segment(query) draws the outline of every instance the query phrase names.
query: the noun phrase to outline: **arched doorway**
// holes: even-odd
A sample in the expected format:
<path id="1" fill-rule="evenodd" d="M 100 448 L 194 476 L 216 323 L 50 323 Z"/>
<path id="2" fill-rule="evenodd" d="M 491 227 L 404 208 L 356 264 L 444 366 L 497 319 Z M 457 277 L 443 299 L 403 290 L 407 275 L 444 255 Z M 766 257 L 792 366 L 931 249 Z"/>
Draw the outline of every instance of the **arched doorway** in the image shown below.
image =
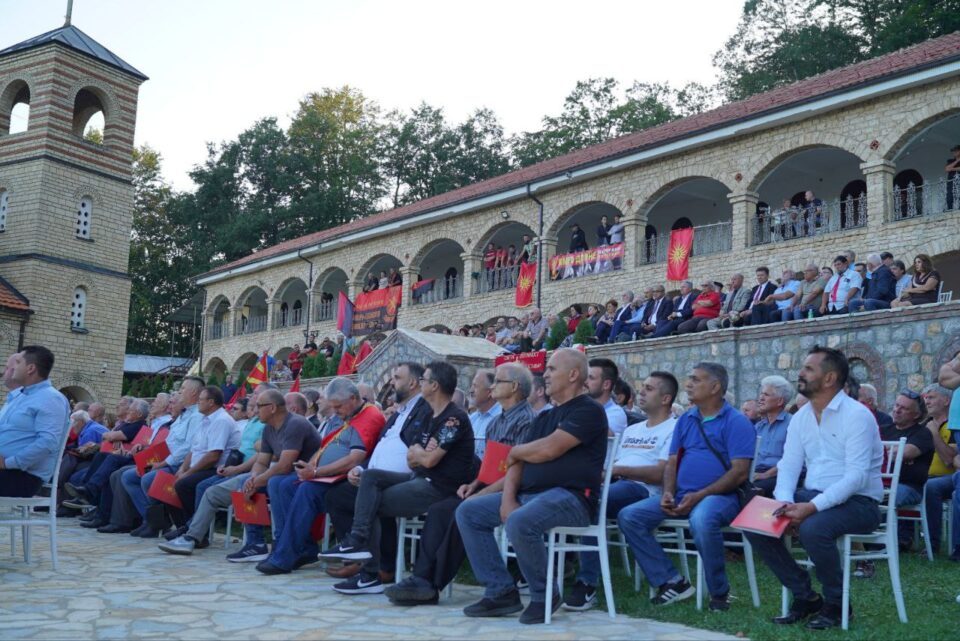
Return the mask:
<path id="1" fill-rule="evenodd" d="M 485 293 L 515 286 L 519 261 L 523 259 L 524 238 L 535 239 L 533 232 L 527 225 L 511 221 L 499 224 L 488 230 L 477 244 L 474 251 L 480 255 L 479 270 L 469 276 L 476 278 L 475 293 Z"/>
<path id="2" fill-rule="evenodd" d="M 647 203 L 647 224 L 654 231 L 647 231 L 647 237 L 655 239 L 646 243 L 644 260 L 648 263 L 665 262 L 671 231 L 694 227 L 692 255 L 702 256 L 732 250 L 732 207 L 727 197 L 730 189 L 720 181 L 705 176 L 681 179 L 662 188 Z"/>
<path id="3" fill-rule="evenodd" d="M 314 321 L 319 322 L 332 320 L 336 318 L 338 299 L 341 292 L 346 295 L 348 291 L 348 278 L 346 272 L 339 268 L 330 268 L 317 278 L 314 288 Z"/>
<path id="4" fill-rule="evenodd" d="M 460 298 L 463 292 L 463 261 L 461 256 L 465 251 L 460 244 L 450 239 L 440 239 L 425 246 L 414 259 L 413 265 L 419 269 L 419 281 L 412 285 L 412 296 L 413 304 L 426 304 Z"/>
<path id="5" fill-rule="evenodd" d="M 368 260 L 358 272 L 355 282 L 357 291 L 371 291 L 379 288 L 383 285 L 389 286 L 391 277 L 399 278 L 399 273 L 402 263 L 398 258 L 388 254 L 379 254 Z"/>
<path id="6" fill-rule="evenodd" d="M 238 305 L 240 309 L 240 316 L 237 320 L 237 325 L 234 329 L 234 336 L 266 331 L 268 327 L 268 309 L 266 292 L 259 287 L 252 287 L 240 297 Z"/>
<path id="7" fill-rule="evenodd" d="M 960 113 L 947 112 L 928 123 L 906 134 L 893 148 L 899 150 L 893 158 L 898 170 L 894 184 L 894 203 L 893 219 L 898 220 L 917 216 L 934 215 L 960 209 L 960 172 L 947 170 L 946 166 L 954 160 L 954 153 L 950 150 L 960 142 Z"/>
<path id="8" fill-rule="evenodd" d="M 307 303 L 307 285 L 299 278 L 291 278 L 279 287 L 277 298 L 281 301 L 274 323 L 274 329 L 300 326 L 306 322 L 303 312 Z"/>
<path id="9" fill-rule="evenodd" d="M 71 385 L 61 388 L 59 391 L 66 397 L 69 402 L 71 407 L 78 402 L 82 402 L 91 403 L 97 400 L 89 391 L 82 387 L 77 385 Z"/>

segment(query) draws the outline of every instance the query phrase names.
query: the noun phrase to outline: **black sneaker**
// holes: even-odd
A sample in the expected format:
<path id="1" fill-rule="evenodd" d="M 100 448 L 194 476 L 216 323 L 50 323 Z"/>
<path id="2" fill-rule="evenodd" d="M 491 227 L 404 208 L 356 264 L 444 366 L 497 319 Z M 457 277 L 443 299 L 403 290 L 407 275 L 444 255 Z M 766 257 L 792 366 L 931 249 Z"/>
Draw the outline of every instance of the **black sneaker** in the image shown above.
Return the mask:
<path id="1" fill-rule="evenodd" d="M 360 542 L 351 534 L 347 534 L 342 541 L 335 546 L 319 554 L 319 558 L 324 559 L 337 559 L 361 561 L 371 559 L 372 554 L 367 547 L 365 542 Z"/>
<path id="2" fill-rule="evenodd" d="M 385 594 L 391 602 L 398 604 L 406 605 L 424 603 L 436 603 L 438 599 L 438 591 L 426 580 L 414 575 L 409 575 L 401 581 L 385 589 Z"/>
<path id="3" fill-rule="evenodd" d="M 92 504 L 85 497 L 79 496 L 75 498 L 65 500 L 61 503 L 63 507 L 75 510 L 82 510 L 91 506 Z"/>
<path id="4" fill-rule="evenodd" d="M 730 607 L 730 599 L 729 592 L 723 595 L 715 596 L 711 595 L 708 608 L 712 611 L 719 612 L 729 611 Z"/>
<path id="5" fill-rule="evenodd" d="M 593 607 L 597 600 L 597 594 L 596 587 L 587 584 L 582 581 L 578 580 L 568 594 L 564 596 L 562 607 L 567 610 L 576 611 L 584 611 Z"/>
<path id="6" fill-rule="evenodd" d="M 186 534 L 189 528 L 186 525 L 171 529 L 169 532 L 164 533 L 164 537 L 167 541 L 171 541 L 177 538 Z"/>
<path id="7" fill-rule="evenodd" d="M 266 575 L 274 575 L 291 573 L 289 570 L 273 565 L 268 559 L 260 562 L 255 566 L 258 571 Z"/>
<path id="8" fill-rule="evenodd" d="M 841 606 L 833 604 L 825 603 L 819 613 L 808 621 L 805 627 L 811 630 L 824 630 L 836 627 L 840 627 L 842 622 L 842 611 Z M 852 620 L 852 607 L 848 616 Z"/>
<path id="9" fill-rule="evenodd" d="M 823 600 L 818 594 L 814 600 L 802 600 L 794 599 L 786 616 L 773 617 L 772 622 L 779 625 L 789 625 L 798 623 L 820 612 L 823 606 Z"/>
<path id="10" fill-rule="evenodd" d="M 464 608 L 463 612 L 466 617 L 494 617 L 503 616 L 519 612 L 524 609 L 520 599 L 519 591 L 512 590 L 507 593 L 494 598 L 489 598 L 485 597 L 479 601 Z"/>
<path id="11" fill-rule="evenodd" d="M 380 594 L 384 592 L 384 587 L 378 575 L 366 575 L 362 571 L 356 575 L 346 580 L 332 586 L 333 590 L 343 594 L 353 595 L 358 594 Z"/>
<path id="12" fill-rule="evenodd" d="M 93 509 L 88 511 L 81 515 L 78 519 L 79 522 L 89 521 L 96 520 L 100 518 L 100 514 L 98 508 Z"/>
<path id="13" fill-rule="evenodd" d="M 685 578 L 681 578 L 679 581 L 666 583 L 659 587 L 656 595 L 650 600 L 654 605 L 663 606 L 687 599 L 694 595 L 695 589 Z"/>
<path id="14" fill-rule="evenodd" d="M 519 620 L 520 624 L 544 624 L 546 613 L 545 602 L 535 601 L 531 601 L 527 607 L 520 615 Z M 551 613 L 555 613 L 560 607 L 562 603 L 562 599 L 554 592 Z"/>
<path id="15" fill-rule="evenodd" d="M 88 503 L 87 499 L 89 495 L 86 489 L 83 485 L 75 485 L 67 481 L 64 485 L 64 489 L 69 496 L 79 499 L 83 499 Z"/>
<path id="16" fill-rule="evenodd" d="M 293 569 L 297 570 L 310 565 L 314 564 L 319 563 L 319 559 L 315 553 L 309 553 L 303 556 L 302 556 L 294 562 Z"/>
<path id="17" fill-rule="evenodd" d="M 529 594 L 529 584 L 522 575 L 515 580 L 515 586 L 517 590 L 520 594 L 527 595 Z"/>
<path id="18" fill-rule="evenodd" d="M 226 560 L 230 562 L 239 563 L 258 562 L 266 560 L 269 556 L 269 551 L 266 544 L 247 544 L 238 551 L 227 555 Z"/>

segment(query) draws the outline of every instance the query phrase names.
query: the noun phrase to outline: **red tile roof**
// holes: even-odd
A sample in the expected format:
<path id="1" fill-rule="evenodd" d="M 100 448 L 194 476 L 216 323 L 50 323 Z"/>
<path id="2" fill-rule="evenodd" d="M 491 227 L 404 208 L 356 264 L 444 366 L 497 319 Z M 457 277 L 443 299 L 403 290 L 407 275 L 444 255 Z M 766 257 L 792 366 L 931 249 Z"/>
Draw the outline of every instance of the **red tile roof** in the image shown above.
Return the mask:
<path id="1" fill-rule="evenodd" d="M 31 312 L 28 300 L 17 290 L 0 276 L 0 308 L 6 309 L 20 313 L 27 313 Z"/>
<path id="2" fill-rule="evenodd" d="M 874 84 L 893 77 L 960 58 L 960 31 L 886 55 L 819 75 L 696 115 L 623 136 L 404 206 L 379 213 L 339 226 L 274 245 L 212 270 L 204 275 L 211 275 L 253 262 L 314 245 L 320 242 L 449 206 L 505 191 L 570 171 L 716 129 L 746 119 L 771 113 L 861 86 Z"/>

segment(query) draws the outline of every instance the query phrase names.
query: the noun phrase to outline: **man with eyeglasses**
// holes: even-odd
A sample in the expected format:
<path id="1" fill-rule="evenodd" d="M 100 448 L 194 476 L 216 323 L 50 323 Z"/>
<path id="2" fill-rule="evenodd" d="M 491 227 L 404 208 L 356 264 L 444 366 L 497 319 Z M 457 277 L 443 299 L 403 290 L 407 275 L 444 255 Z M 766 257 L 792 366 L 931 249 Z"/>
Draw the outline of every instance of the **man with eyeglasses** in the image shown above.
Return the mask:
<path id="1" fill-rule="evenodd" d="M 457 385 L 457 373 L 454 367 L 443 361 L 436 361 L 429 364 L 420 380 L 421 392 L 433 411 L 430 422 L 421 428 L 407 451 L 407 461 L 412 472 L 402 473 L 383 470 L 367 470 L 362 474 L 354 511 L 353 528 L 337 545 L 321 554 L 320 558 L 368 561 L 369 565 L 351 579 L 334 585 L 333 589 L 343 594 L 383 593 L 384 587 L 375 569 L 378 561 L 381 517 L 412 517 L 422 515 L 434 503 L 455 494 L 458 488 L 472 479 L 474 435 L 468 415 L 451 401 Z"/>
<path id="2" fill-rule="evenodd" d="M 454 579 L 467 555 L 455 519 L 456 508 L 465 500 L 502 491 L 503 480 L 485 486 L 478 478 L 459 487 L 456 495 L 432 504 L 428 510 L 420 537 L 419 551 L 412 574 L 399 583 L 386 589 L 386 595 L 394 605 L 407 606 L 437 603 L 440 591 Z M 532 376 L 527 368 L 516 363 L 506 363 L 496 367 L 493 395 L 504 410 L 489 427 L 486 436 L 486 440 L 512 446 L 520 442 L 537 416 L 527 400 L 533 385 Z"/>

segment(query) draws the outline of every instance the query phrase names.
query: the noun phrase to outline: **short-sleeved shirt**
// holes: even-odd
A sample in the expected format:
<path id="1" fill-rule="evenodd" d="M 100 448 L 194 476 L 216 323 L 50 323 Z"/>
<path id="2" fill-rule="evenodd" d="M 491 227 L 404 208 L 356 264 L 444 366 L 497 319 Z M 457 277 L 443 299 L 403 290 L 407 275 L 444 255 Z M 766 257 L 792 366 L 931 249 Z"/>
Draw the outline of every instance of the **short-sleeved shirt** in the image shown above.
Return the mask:
<path id="1" fill-rule="evenodd" d="M 608 429 L 615 434 L 620 434 L 627 428 L 627 418 L 624 409 L 616 403 L 612 396 L 603 406 L 607 417 L 608 425 Z"/>
<path id="2" fill-rule="evenodd" d="M 694 306 L 693 317 L 710 319 L 719 316 L 721 304 L 720 296 L 719 292 L 711 291 L 709 292 L 702 292 L 696 299 L 694 303 L 706 301 L 712 301 L 713 305 L 707 307 L 701 306 Z"/>
<path id="3" fill-rule="evenodd" d="M 909 461 L 905 459 L 901 468 L 900 483 L 908 485 L 919 491 L 926 482 L 930 466 L 935 452 L 932 434 L 924 425 L 917 424 L 903 430 L 899 429 L 894 425 L 880 427 L 881 440 L 888 441 L 896 441 L 902 438 L 906 438 L 906 443 L 917 447 L 921 453 L 918 457 Z"/>
<path id="4" fill-rule="evenodd" d="M 102 435 L 108 431 L 106 427 L 90 419 L 81 430 L 78 436 L 78 446 L 82 446 L 93 443 L 98 444 L 102 441 Z"/>
<path id="5" fill-rule="evenodd" d="M 355 427 L 350 426 L 338 432 L 335 437 L 328 442 L 322 452 L 317 463 L 317 467 L 328 465 L 338 461 L 348 455 L 351 451 L 356 450 L 367 452 L 367 448 L 361 435 Z"/>
<path id="6" fill-rule="evenodd" d="M 489 250 L 484 253 L 483 259 L 484 267 L 487 269 L 494 269 L 498 255 L 496 250 Z"/>
<path id="7" fill-rule="evenodd" d="M 799 290 L 800 282 L 796 280 L 791 280 L 783 284 L 774 291 L 774 295 L 778 295 L 787 292 L 794 294 Z M 790 307 L 793 303 L 793 295 L 791 297 L 776 301 L 777 308 L 781 310 Z"/>
<path id="8" fill-rule="evenodd" d="M 833 275 L 826 284 L 824 290 L 828 297 L 828 307 L 830 310 L 846 308 L 847 295 L 852 288 L 860 289 L 862 286 L 862 278 L 853 268 L 849 268 L 841 273 Z M 836 292 L 834 296 L 834 288 L 836 288 Z"/>
<path id="9" fill-rule="evenodd" d="M 487 438 L 486 433 L 488 428 L 496 419 L 502 413 L 502 409 L 499 403 L 495 403 L 487 411 L 483 412 L 476 410 L 468 416 L 469 418 L 476 442 L 475 452 L 478 457 L 483 458 L 484 448 L 483 444 Z"/>
<path id="10" fill-rule="evenodd" d="M 768 469 L 777 465 L 783 454 L 784 447 L 791 418 L 790 414 L 784 411 L 780 413 L 772 423 L 764 415 L 755 425 L 756 433 L 760 440 L 757 450 L 757 457 L 756 466 Z"/>
<path id="11" fill-rule="evenodd" d="M 960 430 L 960 392 L 954 390 L 953 394 L 952 394 L 948 417 L 948 426 L 950 429 L 955 431 Z"/>
<path id="12" fill-rule="evenodd" d="M 265 426 L 256 416 L 248 420 L 242 429 L 239 450 L 243 455 L 245 460 L 256 454 L 255 443 L 261 439 Z"/>
<path id="13" fill-rule="evenodd" d="M 935 452 L 928 473 L 928 477 L 935 477 L 944 476 L 949 474 L 953 474 L 955 470 L 951 467 L 947 466 Z M 938 431 L 941 438 L 947 445 L 956 444 L 956 433 L 948 428 L 948 422 L 944 421 L 940 426 Z"/>
<path id="14" fill-rule="evenodd" d="M 555 459 L 541 463 L 524 463 L 520 484 L 520 493 L 537 493 L 558 487 L 567 489 L 587 499 L 592 506 L 599 499 L 602 471 L 606 453 L 608 429 L 606 414 L 602 406 L 587 395 L 582 394 L 545 413 L 539 414 L 528 432 L 526 443 L 548 436 L 559 429 L 575 437 L 580 443 Z"/>
<path id="15" fill-rule="evenodd" d="M 141 420 L 130 422 L 118 423 L 115 428 L 115 429 L 120 431 L 124 436 L 125 443 L 133 440 L 141 429 L 145 424 L 145 420 Z"/>
<path id="16" fill-rule="evenodd" d="M 436 487 L 444 492 L 454 493 L 461 485 L 471 482 L 474 477 L 474 435 L 469 416 L 452 402 L 438 415 L 431 417 L 429 423 L 422 428 L 414 441 L 426 449 L 431 439 L 435 439 L 439 447 L 446 452 L 438 463 L 431 468 L 419 467 L 413 469 L 414 475 L 426 478 Z"/>
<path id="17" fill-rule="evenodd" d="M 704 418 L 696 407 L 686 412 L 678 419 L 669 453 L 675 456 L 683 447 L 683 455 L 678 466 L 676 500 L 680 500 L 687 493 L 701 490 L 713 483 L 725 474 L 728 468 L 717 458 L 703 440 L 697 423 L 702 425 L 707 438 L 729 466 L 733 459 L 753 459 L 757 434 L 753 424 L 740 412 L 725 402 L 719 413 L 714 417 Z"/>
<path id="18" fill-rule="evenodd" d="M 660 461 L 666 461 L 669 457 L 669 450 L 677 420 L 671 417 L 656 425 L 651 427 L 644 421 L 630 425 L 623 432 L 618 451 L 615 458 L 615 465 L 631 467 L 643 467 L 654 466 Z M 646 487 L 651 495 L 661 493 L 661 486 L 635 481 Z"/>
<path id="19" fill-rule="evenodd" d="M 822 292 L 826 284 L 825 280 L 819 277 L 813 281 L 808 281 L 805 279 L 799 282 L 798 292 L 800 296 L 801 303 L 807 296 L 816 291 Z M 817 303 L 817 299 L 815 298 L 806 303 L 807 305 Z"/>
<path id="20" fill-rule="evenodd" d="M 223 465 L 232 450 L 240 446 L 240 436 L 237 432 L 235 420 L 221 407 L 210 415 L 202 417 L 198 429 L 195 433 L 191 446 L 191 466 L 195 466 L 203 456 L 212 451 L 218 451 L 222 452 L 216 465 Z"/>
<path id="21" fill-rule="evenodd" d="M 278 430 L 268 425 L 264 428 L 261 439 L 261 453 L 269 454 L 274 462 L 278 460 L 281 452 L 285 450 L 295 450 L 299 452 L 298 459 L 306 461 L 313 457 L 321 443 L 321 439 L 315 428 L 303 417 L 289 412 Z"/>

